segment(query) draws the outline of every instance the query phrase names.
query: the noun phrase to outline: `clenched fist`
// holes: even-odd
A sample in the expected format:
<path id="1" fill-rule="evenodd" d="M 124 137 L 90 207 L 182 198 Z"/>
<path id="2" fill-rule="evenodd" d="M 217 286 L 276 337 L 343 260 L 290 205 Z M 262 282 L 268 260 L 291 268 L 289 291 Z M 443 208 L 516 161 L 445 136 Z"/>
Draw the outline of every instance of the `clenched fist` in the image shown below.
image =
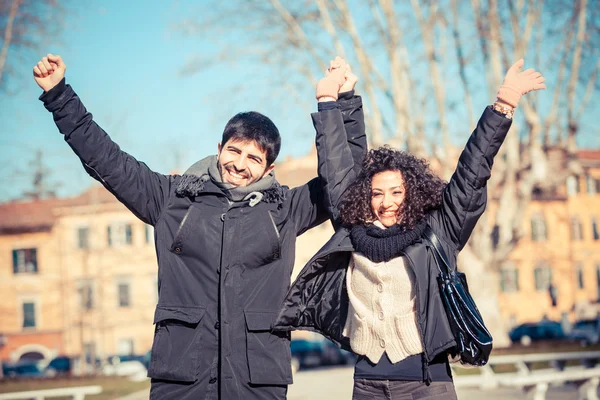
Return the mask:
<path id="1" fill-rule="evenodd" d="M 46 92 L 53 88 L 55 86 L 63 79 L 66 70 L 66 66 L 60 56 L 49 54 L 47 56 L 42 58 L 33 69 L 34 78 L 37 84 Z"/>

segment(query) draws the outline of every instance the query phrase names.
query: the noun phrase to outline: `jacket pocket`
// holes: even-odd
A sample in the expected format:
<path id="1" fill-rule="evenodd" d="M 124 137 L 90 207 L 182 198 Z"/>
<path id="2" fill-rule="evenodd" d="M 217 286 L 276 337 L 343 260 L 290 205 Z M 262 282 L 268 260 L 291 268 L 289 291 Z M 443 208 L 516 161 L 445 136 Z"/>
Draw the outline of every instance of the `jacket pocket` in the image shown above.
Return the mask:
<path id="1" fill-rule="evenodd" d="M 349 316 L 350 320 L 349 324 L 346 325 L 344 333 L 349 337 L 351 349 L 357 354 L 364 355 L 367 353 L 369 347 L 368 342 L 367 322 L 365 318 L 361 318 L 361 317 L 357 312 L 353 311 Z"/>
<path id="2" fill-rule="evenodd" d="M 407 314 L 395 316 L 394 321 L 396 329 L 397 337 L 399 340 L 399 345 L 404 353 L 407 355 L 415 355 L 423 352 L 423 346 L 420 332 L 418 326 L 417 317 L 415 312 L 411 312 Z"/>
<path id="3" fill-rule="evenodd" d="M 172 252 L 178 255 L 183 255 L 187 253 L 190 240 L 193 236 L 194 231 L 198 226 L 201 220 L 201 212 L 193 205 L 191 205 L 182 219 L 177 230 L 172 243 L 169 249 Z"/>
<path id="4" fill-rule="evenodd" d="M 201 340 L 201 329 L 200 322 L 205 312 L 205 308 L 201 307 L 169 306 L 157 305 L 154 318 L 155 330 L 155 335 L 151 353 L 151 359 L 147 375 L 152 378 L 184 382 L 194 382 L 196 379 Z"/>
<path id="5" fill-rule="evenodd" d="M 254 384 L 275 385 L 284 385 L 292 383 L 291 360 L 290 343 L 287 332 L 271 332 L 272 326 L 278 312 L 266 311 L 244 311 L 247 329 L 246 337 L 247 339 L 247 354 L 250 376 L 250 383 Z"/>

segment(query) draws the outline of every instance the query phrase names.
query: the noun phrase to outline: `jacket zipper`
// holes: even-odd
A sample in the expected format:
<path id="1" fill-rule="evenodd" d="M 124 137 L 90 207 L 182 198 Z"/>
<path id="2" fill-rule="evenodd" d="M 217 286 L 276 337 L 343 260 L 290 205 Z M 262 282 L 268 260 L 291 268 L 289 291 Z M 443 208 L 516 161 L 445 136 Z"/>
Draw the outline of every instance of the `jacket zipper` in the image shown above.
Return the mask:
<path id="1" fill-rule="evenodd" d="M 418 311 L 417 318 L 421 338 L 423 346 L 423 353 L 422 362 L 424 381 L 428 387 L 432 380 L 431 375 L 429 369 L 429 361 L 424 332 L 423 324 L 421 323 L 420 312 L 420 286 L 415 279 L 416 299 L 416 306 Z M 411 258 L 406 255 L 406 253 L 402 252 L 401 255 L 405 257 L 413 271 L 413 272 L 417 277 L 416 269 L 414 264 Z"/>

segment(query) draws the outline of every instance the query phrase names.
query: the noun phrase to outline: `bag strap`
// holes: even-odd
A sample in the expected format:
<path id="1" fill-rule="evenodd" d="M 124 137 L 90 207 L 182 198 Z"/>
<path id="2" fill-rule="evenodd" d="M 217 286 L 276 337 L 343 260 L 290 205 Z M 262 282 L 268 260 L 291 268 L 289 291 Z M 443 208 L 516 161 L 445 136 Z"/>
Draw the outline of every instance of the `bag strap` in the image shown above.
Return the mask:
<path id="1" fill-rule="evenodd" d="M 440 272 L 448 274 L 453 270 L 444 250 L 437 236 L 430 227 L 428 224 L 425 228 L 424 233 L 425 238 L 429 241 L 434 248 L 436 257 L 438 261 L 438 267 L 440 268 Z"/>

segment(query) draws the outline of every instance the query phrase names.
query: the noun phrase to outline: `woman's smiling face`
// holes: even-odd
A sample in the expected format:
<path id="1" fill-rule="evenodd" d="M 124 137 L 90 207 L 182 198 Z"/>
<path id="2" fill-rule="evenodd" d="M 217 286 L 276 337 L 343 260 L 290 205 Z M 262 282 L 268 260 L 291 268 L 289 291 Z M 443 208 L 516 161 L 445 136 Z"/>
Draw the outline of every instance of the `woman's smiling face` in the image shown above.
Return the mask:
<path id="1" fill-rule="evenodd" d="M 390 227 L 400 222 L 400 218 L 399 213 L 405 198 L 404 180 L 401 172 L 396 170 L 391 170 L 378 173 L 373 176 L 371 184 L 371 208 L 374 216 L 386 227 Z"/>

